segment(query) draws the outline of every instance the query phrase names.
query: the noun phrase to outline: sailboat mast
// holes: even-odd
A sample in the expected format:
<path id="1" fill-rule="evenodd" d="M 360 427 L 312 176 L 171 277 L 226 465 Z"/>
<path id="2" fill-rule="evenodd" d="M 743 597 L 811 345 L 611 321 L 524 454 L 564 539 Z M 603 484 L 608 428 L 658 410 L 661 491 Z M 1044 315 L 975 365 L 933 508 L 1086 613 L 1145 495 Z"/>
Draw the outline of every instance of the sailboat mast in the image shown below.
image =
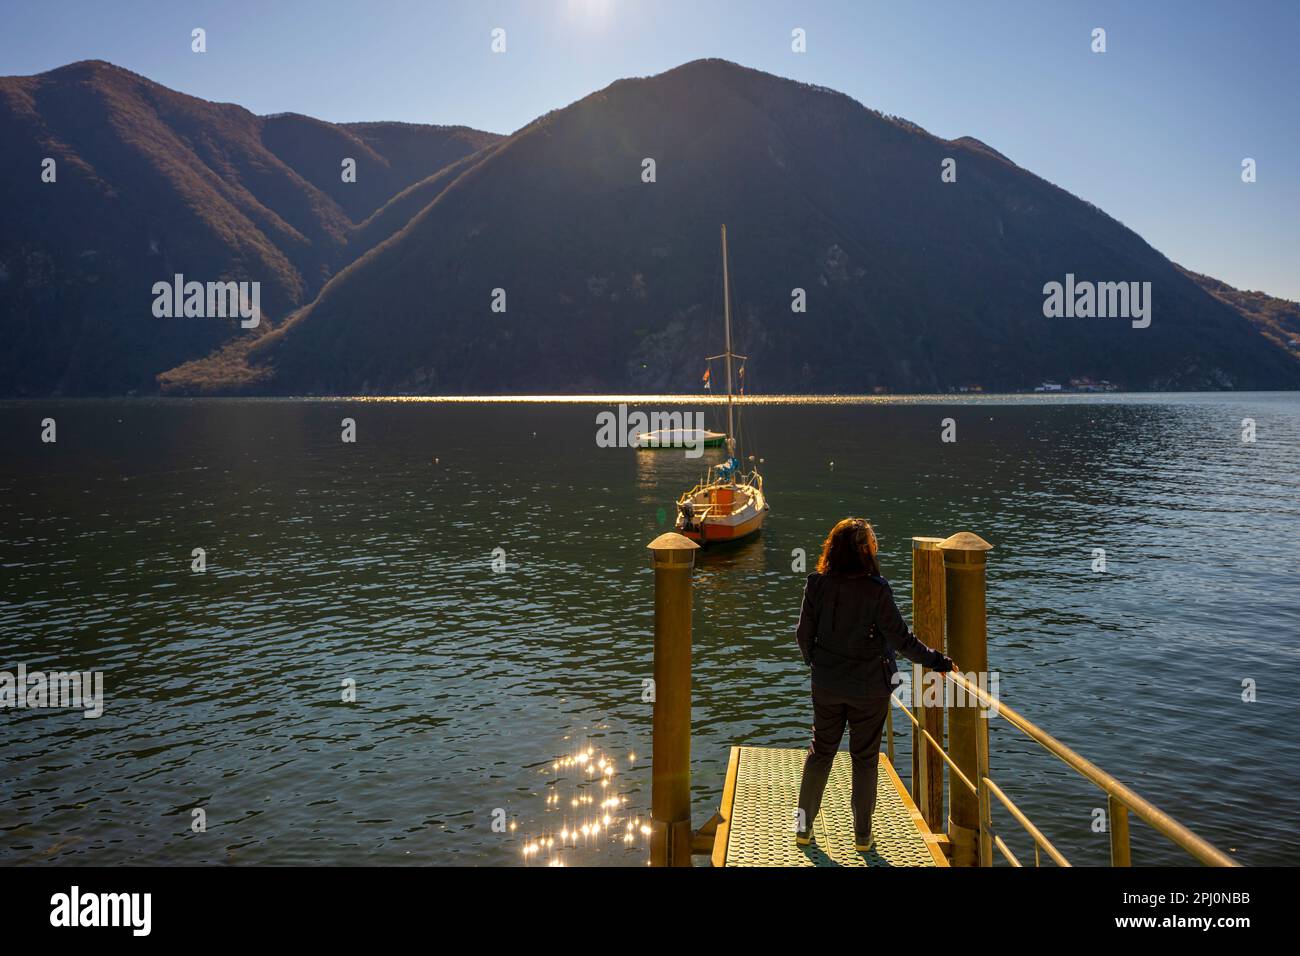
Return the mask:
<path id="1" fill-rule="evenodd" d="M 725 350 L 728 406 L 727 411 L 728 422 L 727 433 L 728 454 L 734 456 L 735 433 L 733 411 L 732 347 L 731 338 L 730 305 L 726 227 L 724 223 L 721 227 L 721 236 L 723 267 L 725 332 Z"/>

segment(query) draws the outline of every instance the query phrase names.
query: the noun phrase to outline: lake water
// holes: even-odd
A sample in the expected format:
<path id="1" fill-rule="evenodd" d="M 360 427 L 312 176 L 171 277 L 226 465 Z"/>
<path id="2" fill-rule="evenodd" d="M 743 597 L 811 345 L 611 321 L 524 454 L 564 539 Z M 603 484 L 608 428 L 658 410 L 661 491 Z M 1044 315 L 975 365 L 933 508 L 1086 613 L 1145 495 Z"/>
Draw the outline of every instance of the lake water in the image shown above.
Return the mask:
<path id="1" fill-rule="evenodd" d="M 119 864 L 375 863 L 645 865 L 651 738 L 641 681 L 651 675 L 652 576 L 645 546 L 671 522 L 672 501 L 703 469 L 680 453 L 597 448 L 595 416 L 619 401 L 481 403 L 410 400 L 151 400 L 0 402 L 0 669 L 102 670 L 107 703 L 99 720 L 60 708 L 0 711 L 0 863 Z M 730 744 L 805 746 L 810 720 L 805 674 L 792 641 L 804 574 L 792 569 L 792 550 L 814 551 L 834 519 L 860 513 L 878 525 L 884 569 L 909 614 L 910 537 L 973 530 L 989 540 L 989 657 L 1005 701 L 1245 864 L 1300 863 L 1300 706 L 1300 395 L 958 397 L 761 404 L 745 412 L 773 509 L 762 537 L 733 551 L 703 554 L 695 578 L 693 782 L 697 825 L 716 809 Z M 1091 830 L 1099 793 L 1034 744 L 994 721 L 992 775 L 1076 864 L 1105 863 L 1108 838 Z M 1134 821 L 1134 862 L 1182 864 L 1190 858 Z M 1004 814 L 997 820 L 1023 860 L 1031 843 Z M 43 418 L 56 419 L 57 443 L 40 442 Z M 356 419 L 356 443 L 341 442 L 341 418 Z M 955 419 L 957 442 L 941 442 L 941 419 Z M 601 828 L 563 841 L 560 832 L 596 822 Z M 191 571 L 193 548 L 206 549 L 206 572 Z M 1256 421 L 1256 441 L 1242 442 L 1243 418 Z M 1092 570 L 1094 548 L 1105 548 L 1107 571 Z M 1245 680 L 1257 682 L 1257 701 L 1242 702 Z M 635 407 L 702 409 L 650 400 Z"/>

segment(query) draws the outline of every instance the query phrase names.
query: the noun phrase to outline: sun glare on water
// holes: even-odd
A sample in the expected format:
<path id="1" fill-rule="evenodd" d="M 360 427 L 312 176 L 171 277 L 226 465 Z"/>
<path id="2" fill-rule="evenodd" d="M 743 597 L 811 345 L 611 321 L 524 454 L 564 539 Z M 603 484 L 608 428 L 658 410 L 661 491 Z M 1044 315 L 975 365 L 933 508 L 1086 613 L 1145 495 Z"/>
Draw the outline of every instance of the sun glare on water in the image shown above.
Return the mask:
<path id="1" fill-rule="evenodd" d="M 553 866 L 582 865 L 587 854 L 605 847 L 646 852 L 650 833 L 649 817 L 629 804 L 629 798 L 620 785 L 619 775 L 636 767 L 635 752 L 618 758 L 588 744 L 555 759 L 539 771 L 549 777 L 545 791 L 545 810 L 548 818 L 532 828 L 534 832 L 522 840 L 520 850 L 524 863 Z"/>

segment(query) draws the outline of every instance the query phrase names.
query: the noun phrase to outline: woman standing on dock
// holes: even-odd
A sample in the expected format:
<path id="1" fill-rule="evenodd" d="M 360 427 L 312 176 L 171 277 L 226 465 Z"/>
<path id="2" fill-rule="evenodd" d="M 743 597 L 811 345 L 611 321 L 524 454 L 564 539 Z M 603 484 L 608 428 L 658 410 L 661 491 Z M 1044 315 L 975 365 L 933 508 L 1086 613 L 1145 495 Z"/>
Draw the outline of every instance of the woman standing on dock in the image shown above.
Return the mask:
<path id="1" fill-rule="evenodd" d="M 897 674 L 896 653 L 939 672 L 956 670 L 953 660 L 927 646 L 910 633 L 877 563 L 877 536 L 865 519 L 847 518 L 837 523 L 825 540 L 816 570 L 807 580 L 796 637 L 804 662 L 810 666 L 814 717 L 813 740 L 805 761 L 799 799 L 797 843 L 808 846 L 832 764 L 847 723 L 849 730 L 852 763 L 852 802 L 856 849 L 865 853 L 872 845 L 871 822 L 875 804 L 880 740 Z"/>

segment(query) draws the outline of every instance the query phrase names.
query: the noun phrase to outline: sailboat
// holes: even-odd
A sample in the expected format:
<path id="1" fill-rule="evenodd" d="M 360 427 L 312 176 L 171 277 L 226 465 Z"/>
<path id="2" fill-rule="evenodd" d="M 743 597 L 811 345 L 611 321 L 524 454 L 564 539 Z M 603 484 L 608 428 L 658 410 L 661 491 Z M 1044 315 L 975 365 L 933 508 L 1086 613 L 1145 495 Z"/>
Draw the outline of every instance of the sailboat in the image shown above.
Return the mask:
<path id="1" fill-rule="evenodd" d="M 740 460 L 737 456 L 736 414 L 733 384 L 733 359 L 746 357 L 733 353 L 732 346 L 726 224 L 721 226 L 725 343 L 725 352 L 707 360 L 725 359 L 727 394 L 726 460 L 710 467 L 706 478 L 677 499 L 676 531 L 703 546 L 712 543 L 739 541 L 761 531 L 769 507 L 763 488 L 763 482 L 756 465 L 747 473 L 742 473 Z"/>

